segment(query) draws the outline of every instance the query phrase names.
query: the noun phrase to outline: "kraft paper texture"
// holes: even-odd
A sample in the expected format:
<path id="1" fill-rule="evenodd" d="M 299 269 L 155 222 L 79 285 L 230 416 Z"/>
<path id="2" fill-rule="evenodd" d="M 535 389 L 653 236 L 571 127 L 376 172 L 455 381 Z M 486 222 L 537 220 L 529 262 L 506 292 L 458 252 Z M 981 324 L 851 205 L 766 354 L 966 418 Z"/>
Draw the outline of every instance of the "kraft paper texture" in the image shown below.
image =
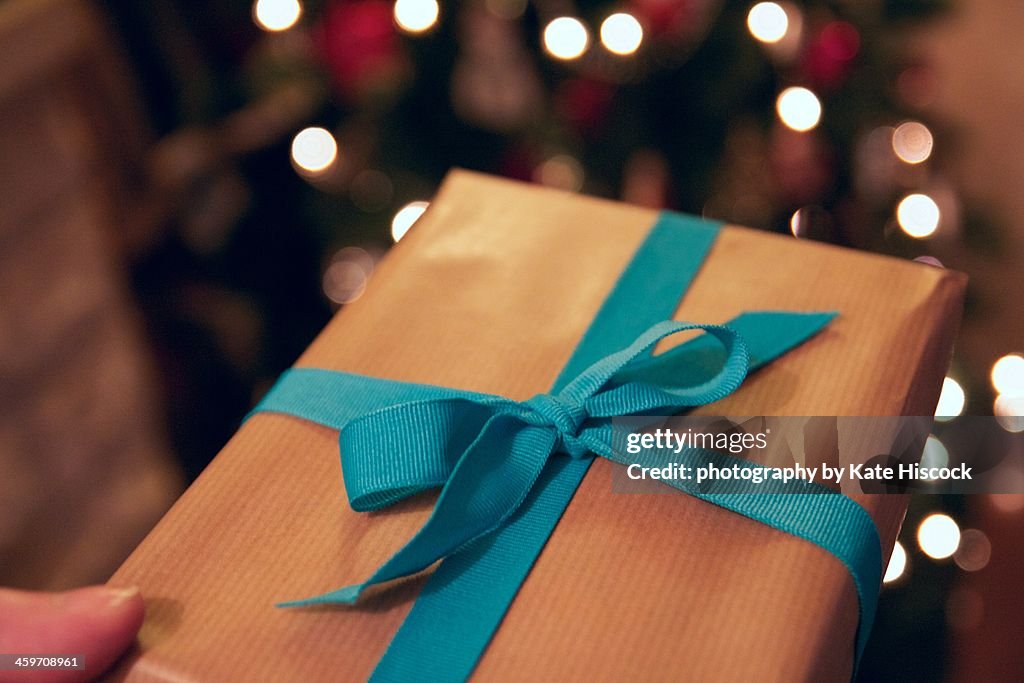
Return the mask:
<path id="1" fill-rule="evenodd" d="M 848 573 L 835 558 L 814 545 L 685 495 L 613 495 L 610 462 L 596 460 L 475 671 L 477 680 L 848 680 L 857 620 L 856 596 Z M 244 426 L 110 581 L 116 585 L 139 585 L 148 605 L 138 647 L 113 673 L 115 681 L 337 681 L 366 679 L 422 587 L 423 576 L 378 593 L 360 608 L 276 609 L 274 602 L 310 596 L 364 579 L 424 523 L 434 498 L 424 495 L 383 512 L 357 515 L 346 504 L 334 431 L 284 416 L 259 414 Z M 338 314 L 297 363 L 408 381 L 438 384 L 525 399 L 548 388 L 656 217 L 653 211 L 458 171 L 449 176 L 429 210 L 375 272 L 364 296 Z M 960 315 L 965 277 L 949 270 L 728 226 L 677 311 L 677 320 L 719 323 L 746 309 L 837 310 L 842 314 L 823 333 L 751 377 L 737 393 L 702 412 L 730 415 L 930 415 L 934 409 Z M 905 497 L 859 496 L 878 524 L 887 557 L 905 512 Z"/>

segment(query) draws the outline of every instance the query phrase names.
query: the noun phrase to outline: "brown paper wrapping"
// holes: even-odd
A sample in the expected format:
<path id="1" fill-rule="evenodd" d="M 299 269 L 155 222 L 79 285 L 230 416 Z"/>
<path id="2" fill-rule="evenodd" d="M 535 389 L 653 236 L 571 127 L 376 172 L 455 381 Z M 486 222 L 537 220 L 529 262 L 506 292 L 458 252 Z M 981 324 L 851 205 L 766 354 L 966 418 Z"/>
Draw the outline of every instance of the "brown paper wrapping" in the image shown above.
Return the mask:
<path id="1" fill-rule="evenodd" d="M 741 680 L 837 680 L 850 677 L 857 613 L 856 596 L 848 573 L 834 557 L 809 543 L 685 495 L 617 495 L 611 491 L 611 463 L 598 459 L 572 501 L 474 673 L 479 680 Z M 354 514 L 343 495 L 335 431 L 287 417 L 261 414 L 247 422 L 110 582 L 139 585 L 148 604 L 138 647 L 113 674 L 130 681 L 333 681 L 366 679 L 424 583 L 422 576 L 380 594 L 359 608 L 274 609 L 274 602 L 316 594 L 364 579 L 423 524 L 433 500 L 424 496 L 376 514 Z M 522 400 L 549 388 L 615 281 L 656 218 L 655 211 L 459 172 L 452 172 L 428 211 L 381 265 L 361 300 L 340 311 L 297 364 L 494 393 Z M 840 310 L 842 316 L 814 339 L 752 376 L 739 391 L 704 412 L 735 415 L 931 415 L 950 356 L 966 278 L 951 271 L 740 228 L 725 228 L 677 312 L 676 319 L 719 323 L 747 309 Z M 888 555 L 906 508 L 902 496 L 860 496 L 876 521 Z"/>

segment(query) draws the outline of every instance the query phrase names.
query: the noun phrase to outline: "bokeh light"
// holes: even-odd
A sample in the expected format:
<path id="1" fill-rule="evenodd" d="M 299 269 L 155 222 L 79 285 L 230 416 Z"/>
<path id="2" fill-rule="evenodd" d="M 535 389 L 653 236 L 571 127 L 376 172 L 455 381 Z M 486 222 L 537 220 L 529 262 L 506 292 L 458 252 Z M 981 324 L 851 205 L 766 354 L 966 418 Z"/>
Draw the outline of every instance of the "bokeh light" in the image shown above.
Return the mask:
<path id="1" fill-rule="evenodd" d="M 1024 493 L 994 493 L 988 495 L 988 501 L 998 512 L 1006 514 L 1015 514 L 1024 511 Z"/>
<path id="2" fill-rule="evenodd" d="M 961 534 L 958 524 L 948 515 L 937 513 L 928 516 L 921 523 L 917 532 L 917 540 L 920 548 L 928 556 L 934 559 L 944 559 L 953 555 L 959 546 Z"/>
<path id="3" fill-rule="evenodd" d="M 927 195 L 918 193 L 908 195 L 902 199 L 898 205 L 896 214 L 898 223 L 901 229 L 908 235 L 915 238 L 925 238 L 934 234 L 938 227 L 940 219 L 940 211 L 936 202 Z"/>
<path id="4" fill-rule="evenodd" d="M 485 5 L 490 12 L 499 17 L 506 20 L 514 20 L 520 18 L 524 13 L 528 4 L 527 0 L 485 0 Z"/>
<path id="5" fill-rule="evenodd" d="M 391 229 L 391 233 L 395 243 L 403 238 L 429 206 L 429 202 L 423 201 L 413 201 L 406 205 L 397 212 L 392 220 Z"/>
<path id="6" fill-rule="evenodd" d="M 358 247 L 345 247 L 337 252 L 333 257 L 323 276 L 322 285 L 325 295 L 332 301 L 339 304 L 351 303 L 360 297 L 364 292 L 370 275 L 374 267 L 374 258 L 365 250 Z"/>
<path id="7" fill-rule="evenodd" d="M 822 27 L 816 41 L 816 47 L 821 49 L 820 55 L 824 61 L 834 68 L 838 65 L 848 63 L 855 58 L 860 49 L 861 40 L 860 33 L 854 25 L 846 21 L 832 20 Z"/>
<path id="8" fill-rule="evenodd" d="M 892 553 L 883 578 L 883 582 L 887 584 L 894 582 L 901 578 L 905 573 L 907 565 L 907 554 L 903 545 L 898 540 L 894 546 Z"/>
<path id="9" fill-rule="evenodd" d="M 776 100 L 776 109 L 780 119 L 788 128 L 800 132 L 806 132 L 816 127 L 820 121 L 822 110 L 821 104 L 817 96 L 808 89 L 801 87 L 791 87 L 782 91 Z"/>
<path id="10" fill-rule="evenodd" d="M 919 63 L 904 68 L 897 77 L 895 85 L 895 93 L 902 102 L 912 108 L 920 110 L 927 108 L 935 102 L 939 91 L 939 80 L 933 66 Z"/>
<path id="11" fill-rule="evenodd" d="M 571 60 L 580 57 L 586 50 L 589 44 L 589 34 L 585 25 L 578 19 L 571 17 L 559 17 L 550 22 L 544 30 L 543 39 L 545 49 L 551 56 L 563 60 Z"/>
<path id="12" fill-rule="evenodd" d="M 1024 396 L 1018 395 L 999 394 L 993 402 L 993 413 L 998 424 L 1006 431 L 1012 433 L 1024 432 Z"/>
<path id="13" fill-rule="evenodd" d="M 909 121 L 898 126 L 893 132 L 892 141 L 893 150 L 899 159 L 910 164 L 922 163 L 930 157 L 933 145 L 933 137 L 929 129 L 924 125 L 915 121 Z"/>
<path id="14" fill-rule="evenodd" d="M 945 268 L 944 264 L 937 258 L 929 255 L 922 255 L 924 256 L 919 256 L 913 259 L 913 261 L 924 264 L 934 267 L 939 268 Z"/>
<path id="15" fill-rule="evenodd" d="M 990 375 L 992 384 L 998 393 L 1012 396 L 1024 396 L 1024 357 L 1018 354 L 1009 354 L 1000 358 L 993 364 Z"/>
<path id="16" fill-rule="evenodd" d="M 766 43 L 775 43 L 785 38 L 789 25 L 789 19 L 784 8 L 775 2 L 761 2 L 754 5 L 750 10 L 747 17 L 747 26 L 752 36 L 759 41 Z"/>
<path id="17" fill-rule="evenodd" d="M 408 33 L 420 33 L 428 30 L 436 24 L 439 16 L 439 6 L 437 0 L 396 0 L 393 10 L 394 19 L 399 28 Z"/>
<path id="18" fill-rule="evenodd" d="M 988 565 L 992 551 L 992 545 L 986 534 L 977 529 L 968 529 L 961 532 L 959 544 L 953 556 L 954 562 L 965 571 L 979 571 Z"/>
<path id="19" fill-rule="evenodd" d="M 940 468 L 947 467 L 949 463 L 949 455 L 946 446 L 935 436 L 929 435 L 925 444 L 920 463 L 923 468 Z"/>
<path id="20" fill-rule="evenodd" d="M 795 237 L 828 240 L 831 233 L 833 221 L 830 214 L 821 206 L 809 205 L 800 208 L 792 214 L 789 224 L 791 232 Z"/>
<path id="21" fill-rule="evenodd" d="M 256 24 L 265 31 L 276 32 L 287 30 L 296 24 L 302 13 L 302 8 L 298 0 L 257 0 L 253 6 L 253 17 Z"/>
<path id="22" fill-rule="evenodd" d="M 582 164 L 572 156 L 564 154 L 558 154 L 543 162 L 536 170 L 534 174 L 534 180 L 544 185 L 574 192 L 582 189 L 584 178 L 584 170 Z"/>
<path id="23" fill-rule="evenodd" d="M 332 134 L 326 129 L 319 127 L 308 127 L 296 134 L 291 144 L 291 154 L 294 164 L 301 170 L 313 174 L 321 173 L 330 167 L 337 159 L 338 149 L 337 144 Z"/>
<path id="24" fill-rule="evenodd" d="M 602 23 L 600 29 L 600 37 L 602 45 L 613 54 L 625 56 L 635 53 L 641 45 L 643 38 L 643 29 L 640 23 L 633 15 L 626 13 L 617 13 L 609 16 Z"/>
<path id="25" fill-rule="evenodd" d="M 966 395 L 961 385 L 954 379 L 950 377 L 945 377 L 943 383 L 939 399 L 936 407 L 935 416 L 935 421 L 946 422 L 952 420 L 962 413 L 966 400 Z"/>

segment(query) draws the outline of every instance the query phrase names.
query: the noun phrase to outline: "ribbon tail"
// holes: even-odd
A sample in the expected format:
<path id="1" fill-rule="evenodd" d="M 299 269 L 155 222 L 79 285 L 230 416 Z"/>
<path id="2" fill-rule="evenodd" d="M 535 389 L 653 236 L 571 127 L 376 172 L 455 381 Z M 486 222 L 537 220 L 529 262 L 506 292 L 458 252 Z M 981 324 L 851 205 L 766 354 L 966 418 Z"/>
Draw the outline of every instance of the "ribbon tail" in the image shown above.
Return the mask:
<path id="1" fill-rule="evenodd" d="M 742 313 L 723 324 L 744 339 L 749 358 L 750 371 L 755 371 L 800 345 L 823 330 L 839 314 L 832 312 L 755 311 Z M 693 386 L 706 381 L 719 371 L 729 354 L 719 340 L 710 335 L 702 335 L 655 356 L 633 362 L 614 376 L 613 384 L 639 383 L 662 384 L 666 377 L 671 377 L 674 385 Z"/>
<path id="2" fill-rule="evenodd" d="M 838 316 L 838 312 L 832 311 L 809 312 L 771 311 L 752 311 L 742 313 L 725 324 L 742 336 L 747 342 L 750 359 L 751 369 L 757 369 L 772 361 L 816 335 Z"/>
<path id="3" fill-rule="evenodd" d="M 459 460 L 441 494 L 430 518 L 411 540 L 365 581 L 310 598 L 282 603 L 279 607 L 291 607 L 330 604 L 354 604 L 365 590 L 372 586 L 418 573 L 497 528 L 518 509 L 535 483 L 556 444 L 556 434 L 553 428 L 527 425 L 507 414 L 499 414 L 488 421 L 484 429 Z"/>

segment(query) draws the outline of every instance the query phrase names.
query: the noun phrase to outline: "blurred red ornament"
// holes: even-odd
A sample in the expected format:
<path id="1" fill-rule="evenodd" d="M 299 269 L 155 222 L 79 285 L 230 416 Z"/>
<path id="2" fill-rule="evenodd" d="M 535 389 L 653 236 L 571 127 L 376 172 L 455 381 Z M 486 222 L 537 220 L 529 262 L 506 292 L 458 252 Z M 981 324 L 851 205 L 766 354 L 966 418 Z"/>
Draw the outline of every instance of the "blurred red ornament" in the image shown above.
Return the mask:
<path id="1" fill-rule="evenodd" d="M 318 51 L 339 94 L 346 100 L 359 100 L 385 89 L 393 88 L 400 83 L 408 68 L 408 63 L 393 25 L 392 16 L 392 3 L 382 0 L 337 0 L 327 5 L 315 35 Z"/>
<path id="2" fill-rule="evenodd" d="M 860 34 L 852 24 L 842 21 L 831 21 L 820 28 L 809 40 L 802 55 L 801 68 L 808 80 L 814 85 L 823 89 L 832 89 L 841 85 L 849 74 L 860 47 Z"/>
<path id="3" fill-rule="evenodd" d="M 555 108 L 560 117 L 572 126 L 580 134 L 586 136 L 596 135 L 603 128 L 611 107 L 615 87 L 608 83 L 588 78 L 573 78 L 562 82 L 555 93 Z"/>
<path id="4" fill-rule="evenodd" d="M 705 2 L 690 0 L 629 0 L 629 10 L 653 36 L 674 36 L 679 33 L 684 32 L 689 33 L 692 27 L 699 22 L 704 13 Z"/>

